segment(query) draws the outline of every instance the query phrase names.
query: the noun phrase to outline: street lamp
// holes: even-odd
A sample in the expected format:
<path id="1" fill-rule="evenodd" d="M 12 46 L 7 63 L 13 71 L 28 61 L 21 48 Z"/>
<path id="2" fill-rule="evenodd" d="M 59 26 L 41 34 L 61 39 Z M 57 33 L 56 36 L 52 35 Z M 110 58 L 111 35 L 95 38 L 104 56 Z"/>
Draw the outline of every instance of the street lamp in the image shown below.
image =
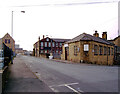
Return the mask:
<path id="1" fill-rule="evenodd" d="M 11 22 L 11 35 L 13 39 L 13 15 L 14 17 L 13 12 L 15 11 L 12 11 L 12 15 Z M 21 11 L 21 13 L 25 13 L 25 11 Z"/>
<path id="2" fill-rule="evenodd" d="M 12 15 L 11 18 L 12 16 L 11 21 L 11 35 L 13 39 L 13 18 L 14 14 L 13 16 L 14 11 L 12 11 Z M 11 60 L 11 64 L 13 64 L 13 40 L 11 44 L 12 53 Z M 21 11 L 21 13 L 25 13 L 25 11 Z"/>

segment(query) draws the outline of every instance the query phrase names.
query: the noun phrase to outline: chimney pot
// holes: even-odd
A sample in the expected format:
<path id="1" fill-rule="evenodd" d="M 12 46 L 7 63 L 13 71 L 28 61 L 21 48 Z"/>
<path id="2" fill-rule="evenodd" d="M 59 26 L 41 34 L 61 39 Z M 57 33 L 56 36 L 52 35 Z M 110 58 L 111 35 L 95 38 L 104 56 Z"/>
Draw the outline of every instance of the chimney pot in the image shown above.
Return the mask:
<path id="1" fill-rule="evenodd" d="M 40 42 L 40 35 L 38 39 Z"/>
<path id="2" fill-rule="evenodd" d="M 43 34 L 43 38 L 44 40 L 44 36 Z"/>
<path id="3" fill-rule="evenodd" d="M 93 35 L 93 36 L 98 37 L 99 37 L 99 33 L 97 33 L 97 29 L 94 34 Z"/>
<path id="4" fill-rule="evenodd" d="M 102 38 L 107 40 L 107 32 L 103 32 L 102 37 Z"/>

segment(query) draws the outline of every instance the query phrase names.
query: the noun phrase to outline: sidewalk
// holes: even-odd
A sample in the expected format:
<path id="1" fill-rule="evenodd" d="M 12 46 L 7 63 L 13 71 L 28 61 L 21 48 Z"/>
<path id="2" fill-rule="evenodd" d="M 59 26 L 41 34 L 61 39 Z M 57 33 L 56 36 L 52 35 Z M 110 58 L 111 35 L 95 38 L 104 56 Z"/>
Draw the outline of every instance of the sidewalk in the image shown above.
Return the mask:
<path id="1" fill-rule="evenodd" d="M 21 60 L 17 57 L 16 57 L 13 62 L 13 64 L 9 66 L 10 74 L 9 79 L 6 85 L 6 87 L 4 91 L 5 94 L 11 92 L 11 93 L 14 92 L 12 93 L 19 92 L 26 92 L 24 93 L 31 92 L 52 92 L 52 90 L 50 90 L 50 88 L 43 82 L 38 79 L 31 71 L 22 60 Z"/>

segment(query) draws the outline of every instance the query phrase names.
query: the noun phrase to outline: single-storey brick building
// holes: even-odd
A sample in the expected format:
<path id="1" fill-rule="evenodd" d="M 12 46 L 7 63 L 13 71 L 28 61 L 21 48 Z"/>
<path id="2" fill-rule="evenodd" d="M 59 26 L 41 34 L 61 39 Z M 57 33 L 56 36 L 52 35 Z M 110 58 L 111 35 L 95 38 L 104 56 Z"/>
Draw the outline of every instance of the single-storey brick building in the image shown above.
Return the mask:
<path id="1" fill-rule="evenodd" d="M 64 60 L 69 60 L 75 62 L 84 62 L 96 64 L 111 65 L 113 65 L 114 55 L 114 44 L 108 41 L 107 38 L 107 32 L 103 32 L 102 37 L 103 38 L 100 38 L 98 33 L 97 32 L 96 30 L 93 36 L 89 34 L 84 33 L 79 35 L 79 36 L 76 37 L 65 43 L 62 48 L 63 50 L 62 54 L 61 55 L 61 59 Z"/>

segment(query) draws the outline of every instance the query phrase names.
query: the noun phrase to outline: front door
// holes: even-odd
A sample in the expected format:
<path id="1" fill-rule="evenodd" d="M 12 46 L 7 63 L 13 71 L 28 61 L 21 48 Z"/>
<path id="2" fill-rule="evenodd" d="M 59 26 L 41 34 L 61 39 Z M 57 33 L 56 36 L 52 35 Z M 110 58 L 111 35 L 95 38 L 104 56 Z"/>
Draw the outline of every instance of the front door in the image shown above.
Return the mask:
<path id="1" fill-rule="evenodd" d="M 65 47 L 65 60 L 67 60 L 67 47 Z"/>

